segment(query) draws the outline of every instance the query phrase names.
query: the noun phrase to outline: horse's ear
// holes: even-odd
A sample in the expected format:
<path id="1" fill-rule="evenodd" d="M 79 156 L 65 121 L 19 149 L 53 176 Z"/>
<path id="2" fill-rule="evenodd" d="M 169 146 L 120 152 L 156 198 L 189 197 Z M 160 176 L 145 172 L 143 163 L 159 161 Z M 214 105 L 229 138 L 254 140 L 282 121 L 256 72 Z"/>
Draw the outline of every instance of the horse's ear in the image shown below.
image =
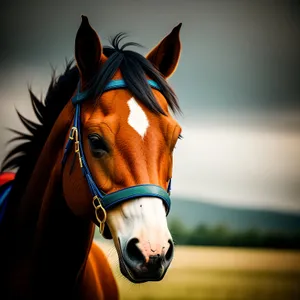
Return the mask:
<path id="1" fill-rule="evenodd" d="M 99 68 L 102 52 L 102 48 L 100 40 L 96 32 L 90 25 L 87 17 L 82 15 L 82 21 L 77 33 L 75 43 L 75 56 L 78 68 L 84 80 L 89 80 L 92 75 L 94 75 L 95 71 Z"/>
<path id="2" fill-rule="evenodd" d="M 160 72 L 165 78 L 170 77 L 174 72 L 177 66 L 179 60 L 181 49 L 181 44 L 179 36 L 180 29 L 183 23 L 181 23 L 175 27 L 169 35 L 168 35 L 153 49 L 150 52 L 146 57 Z"/>

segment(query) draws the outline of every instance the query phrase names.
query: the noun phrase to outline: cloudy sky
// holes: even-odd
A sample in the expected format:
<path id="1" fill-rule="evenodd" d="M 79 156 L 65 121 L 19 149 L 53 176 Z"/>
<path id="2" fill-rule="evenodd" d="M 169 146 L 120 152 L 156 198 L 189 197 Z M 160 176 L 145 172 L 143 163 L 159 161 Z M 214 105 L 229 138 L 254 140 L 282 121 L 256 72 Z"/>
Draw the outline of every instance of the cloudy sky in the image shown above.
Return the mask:
<path id="1" fill-rule="evenodd" d="M 4 127 L 22 128 L 13 109 L 17 108 L 25 115 L 33 118 L 27 91 L 28 83 L 38 95 L 45 94 L 51 75 L 51 65 L 60 73 L 64 67 L 66 58 L 73 58 L 75 36 L 81 20 L 81 14 L 87 15 L 92 25 L 100 35 L 103 44 L 107 44 L 107 37 L 122 31 L 129 32 L 131 40 L 142 43 L 146 48 L 142 53 L 146 53 L 179 22 L 183 23 L 181 38 L 183 50 L 180 63 L 170 82 L 177 93 L 184 114 L 177 119 L 182 124 L 184 139 L 178 143 L 175 153 L 174 178 L 173 189 L 174 195 L 224 204 L 300 212 L 300 1 L 238 1 L 140 0 L 74 1 L 9 1 L 0 8 L 0 88 L 1 92 L 0 127 L 0 161 L 8 150 L 4 143 L 11 137 Z"/>

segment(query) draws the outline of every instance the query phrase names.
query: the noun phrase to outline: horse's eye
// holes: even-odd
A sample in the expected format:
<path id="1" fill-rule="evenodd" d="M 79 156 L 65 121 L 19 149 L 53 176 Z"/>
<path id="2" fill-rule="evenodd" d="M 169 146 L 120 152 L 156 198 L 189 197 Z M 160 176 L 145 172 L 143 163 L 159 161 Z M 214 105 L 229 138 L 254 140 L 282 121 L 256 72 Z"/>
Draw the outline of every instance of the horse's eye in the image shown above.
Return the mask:
<path id="1" fill-rule="evenodd" d="M 105 154 L 109 151 L 108 147 L 105 141 L 102 137 L 97 134 L 90 134 L 88 137 L 90 148 L 94 156 L 99 157 Z"/>

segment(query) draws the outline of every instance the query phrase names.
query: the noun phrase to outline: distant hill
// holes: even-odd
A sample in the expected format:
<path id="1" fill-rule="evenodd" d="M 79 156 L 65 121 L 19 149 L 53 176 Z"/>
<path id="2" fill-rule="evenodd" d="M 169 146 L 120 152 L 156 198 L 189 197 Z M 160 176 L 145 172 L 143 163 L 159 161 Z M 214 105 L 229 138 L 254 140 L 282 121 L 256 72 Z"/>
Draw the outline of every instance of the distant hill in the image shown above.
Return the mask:
<path id="1" fill-rule="evenodd" d="M 300 215 L 263 210 L 231 207 L 223 206 L 215 204 L 210 204 L 206 202 L 187 200 L 183 200 L 173 197 L 172 206 L 170 214 L 168 218 L 170 220 L 176 218 L 180 219 L 187 228 L 191 228 L 199 224 L 203 224 L 211 226 L 222 224 L 233 230 L 240 231 L 255 228 L 265 231 L 273 231 L 285 233 L 289 233 L 300 232 Z"/>

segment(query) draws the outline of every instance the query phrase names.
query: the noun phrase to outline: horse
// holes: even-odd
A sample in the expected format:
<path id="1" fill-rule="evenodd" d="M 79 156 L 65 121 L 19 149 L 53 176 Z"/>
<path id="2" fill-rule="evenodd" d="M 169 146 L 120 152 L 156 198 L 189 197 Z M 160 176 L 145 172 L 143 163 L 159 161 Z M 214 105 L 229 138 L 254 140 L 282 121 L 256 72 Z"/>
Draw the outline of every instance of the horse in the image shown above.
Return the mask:
<path id="1" fill-rule="evenodd" d="M 75 40 L 75 61 L 67 62 L 65 71 L 58 77 L 53 74 L 45 99 L 40 101 L 29 88 L 32 107 L 39 122 L 35 123 L 17 112 L 21 121 L 29 133 L 12 130 L 16 135 L 11 141 L 20 143 L 8 153 L 2 164 L 2 190 L 6 191 L 6 197 L 2 195 L 5 211 L 0 225 L 1 299 L 52 299 L 59 296 L 68 299 L 119 299 L 118 286 L 109 263 L 103 251 L 93 241 L 95 225 L 106 239 L 112 239 L 118 254 L 120 271 L 130 282 L 137 283 L 162 280 L 174 256 L 174 244 L 167 223 L 167 216 L 171 204 L 170 199 L 173 157 L 173 151 L 177 142 L 181 137 L 181 128 L 174 115 L 181 112 L 176 94 L 167 81 L 177 67 L 181 52 L 180 32 L 181 22 L 145 56 L 127 48 L 141 45 L 131 42 L 120 44 L 127 35 L 120 33 L 110 40 L 111 46 L 103 46 L 97 33 L 91 26 L 86 16 L 81 16 L 81 22 Z M 16 169 L 15 175 L 7 172 Z"/>

